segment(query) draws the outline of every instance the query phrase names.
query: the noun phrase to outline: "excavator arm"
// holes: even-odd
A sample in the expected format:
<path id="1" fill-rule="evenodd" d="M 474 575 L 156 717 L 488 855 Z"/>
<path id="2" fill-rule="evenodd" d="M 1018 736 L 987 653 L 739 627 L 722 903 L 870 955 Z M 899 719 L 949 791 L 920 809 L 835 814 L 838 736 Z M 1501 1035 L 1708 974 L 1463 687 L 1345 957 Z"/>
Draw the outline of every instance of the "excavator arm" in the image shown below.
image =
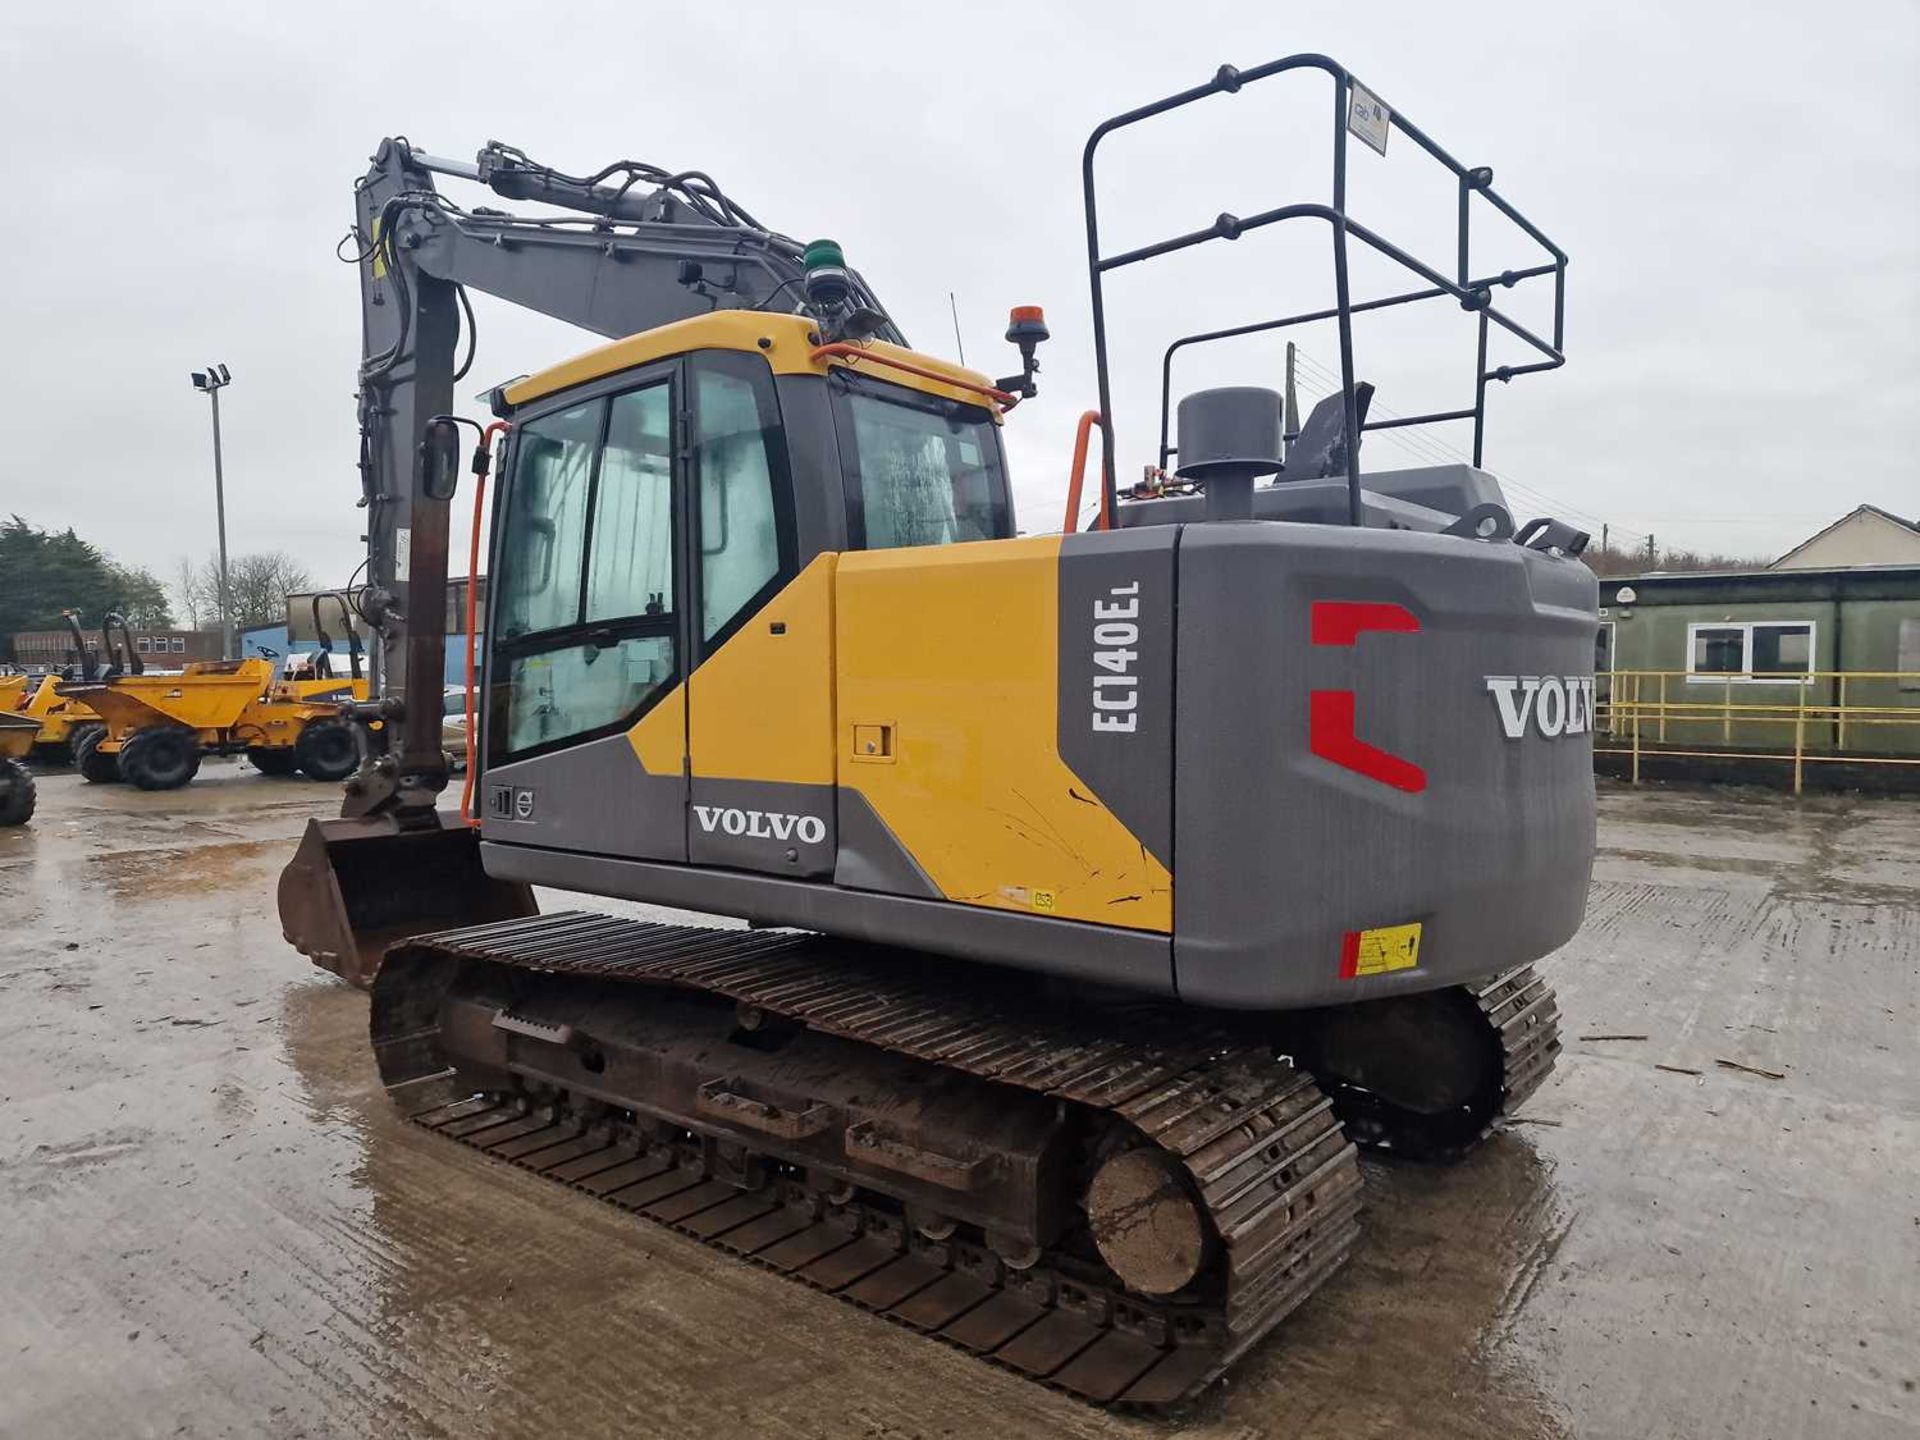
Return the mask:
<path id="1" fill-rule="evenodd" d="M 567 176 L 495 141 L 468 163 L 432 156 L 394 137 L 381 142 L 355 192 L 355 222 L 340 253 L 360 270 L 363 343 L 358 389 L 359 461 L 367 552 L 364 581 L 349 600 L 370 631 L 371 699 L 345 710 L 382 728 L 389 742 L 348 781 L 341 818 L 313 822 L 279 884 L 283 929 L 296 948 L 356 983 L 368 983 L 387 943 L 421 931 L 534 913 L 528 889 L 484 875 L 473 830 L 437 807 L 451 769 L 441 739 L 450 511 L 458 457 L 454 391 L 472 368 L 477 340 L 469 289 L 608 337 L 621 337 L 720 309 L 806 310 L 827 342 L 871 338 L 906 343 L 871 290 L 829 244 L 810 247 L 764 227 L 705 174 L 622 161 L 585 176 Z M 483 185 L 502 198 L 541 207 L 537 215 L 461 205 L 438 192 L 436 177 Z"/>

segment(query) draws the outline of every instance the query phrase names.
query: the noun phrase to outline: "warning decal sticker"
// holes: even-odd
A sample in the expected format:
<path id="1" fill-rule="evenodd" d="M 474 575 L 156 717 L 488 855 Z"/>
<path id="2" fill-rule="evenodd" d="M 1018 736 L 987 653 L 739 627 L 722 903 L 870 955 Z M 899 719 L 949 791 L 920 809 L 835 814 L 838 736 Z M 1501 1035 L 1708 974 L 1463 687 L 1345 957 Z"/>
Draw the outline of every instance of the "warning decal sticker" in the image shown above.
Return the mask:
<path id="1" fill-rule="evenodd" d="M 1414 968 L 1418 966 L 1422 924 L 1415 922 L 1409 924 L 1346 932 L 1342 944 L 1340 978 L 1347 979 L 1377 975 Z"/>
<path id="2" fill-rule="evenodd" d="M 1386 156 L 1393 112 L 1364 86 L 1354 83 L 1351 87 L 1351 94 L 1348 117 L 1348 130 L 1380 155 Z"/>

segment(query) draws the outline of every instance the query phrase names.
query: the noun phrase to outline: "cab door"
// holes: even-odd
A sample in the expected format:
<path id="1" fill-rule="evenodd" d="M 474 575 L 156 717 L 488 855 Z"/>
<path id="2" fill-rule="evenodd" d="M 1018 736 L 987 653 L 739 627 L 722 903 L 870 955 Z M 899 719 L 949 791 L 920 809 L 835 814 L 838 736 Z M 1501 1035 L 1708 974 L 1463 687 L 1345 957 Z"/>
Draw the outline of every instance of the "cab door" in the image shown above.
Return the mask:
<path id="1" fill-rule="evenodd" d="M 687 859 L 684 687 L 687 654 L 684 610 L 685 478 L 679 417 L 684 379 L 678 361 L 629 373 L 516 425 L 506 486 L 498 504 L 487 636 L 486 772 L 480 785 L 484 839 L 647 860 Z"/>
<path id="2" fill-rule="evenodd" d="M 697 660 L 689 686 L 689 798 L 685 839 L 692 863 L 812 879 L 831 877 L 835 855 L 832 581 L 837 555 L 821 553 L 802 569 L 797 560 L 789 453 L 770 369 L 758 355 L 710 350 L 687 362 L 686 459 L 689 488 L 689 641 Z"/>

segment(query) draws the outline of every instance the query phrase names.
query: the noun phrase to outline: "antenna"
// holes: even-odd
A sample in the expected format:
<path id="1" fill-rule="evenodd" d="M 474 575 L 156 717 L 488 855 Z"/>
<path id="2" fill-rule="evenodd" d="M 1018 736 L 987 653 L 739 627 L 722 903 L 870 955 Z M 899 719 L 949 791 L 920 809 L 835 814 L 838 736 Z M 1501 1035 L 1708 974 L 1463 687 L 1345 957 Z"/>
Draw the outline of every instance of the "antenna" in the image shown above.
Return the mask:
<path id="1" fill-rule="evenodd" d="M 1296 387 L 1296 364 L 1297 358 L 1295 342 L 1290 340 L 1286 343 L 1282 434 L 1282 458 L 1288 455 L 1300 429 L 1300 420 Z"/>
<path id="2" fill-rule="evenodd" d="M 957 303 L 954 292 L 950 290 L 949 296 L 959 363 L 965 365 L 964 345 L 962 341 L 957 311 Z"/>

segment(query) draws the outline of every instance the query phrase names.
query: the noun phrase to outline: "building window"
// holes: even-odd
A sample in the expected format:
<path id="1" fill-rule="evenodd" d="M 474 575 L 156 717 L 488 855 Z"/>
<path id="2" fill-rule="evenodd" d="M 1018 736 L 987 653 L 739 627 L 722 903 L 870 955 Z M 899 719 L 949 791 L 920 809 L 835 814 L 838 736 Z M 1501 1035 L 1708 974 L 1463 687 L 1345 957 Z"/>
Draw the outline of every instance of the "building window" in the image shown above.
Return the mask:
<path id="1" fill-rule="evenodd" d="M 1690 624 L 1688 628 L 1688 681 L 1747 683 L 1810 683 L 1815 659 L 1815 624 L 1810 621 L 1759 621 L 1738 623 Z"/>
<path id="2" fill-rule="evenodd" d="M 145 636 L 137 636 L 134 642 L 136 651 L 141 652 L 148 652 L 150 648 L 149 638 Z M 164 641 L 162 641 L 162 646 L 164 649 Z"/>
<path id="3" fill-rule="evenodd" d="M 177 653 L 184 654 L 186 647 L 185 637 L 181 636 L 176 636 L 171 638 L 171 649 L 172 653 Z"/>
<path id="4" fill-rule="evenodd" d="M 1740 626 L 1690 627 L 1691 656 L 1689 666 L 1691 672 L 1704 675 L 1736 674 L 1745 670 L 1745 628 Z"/>

